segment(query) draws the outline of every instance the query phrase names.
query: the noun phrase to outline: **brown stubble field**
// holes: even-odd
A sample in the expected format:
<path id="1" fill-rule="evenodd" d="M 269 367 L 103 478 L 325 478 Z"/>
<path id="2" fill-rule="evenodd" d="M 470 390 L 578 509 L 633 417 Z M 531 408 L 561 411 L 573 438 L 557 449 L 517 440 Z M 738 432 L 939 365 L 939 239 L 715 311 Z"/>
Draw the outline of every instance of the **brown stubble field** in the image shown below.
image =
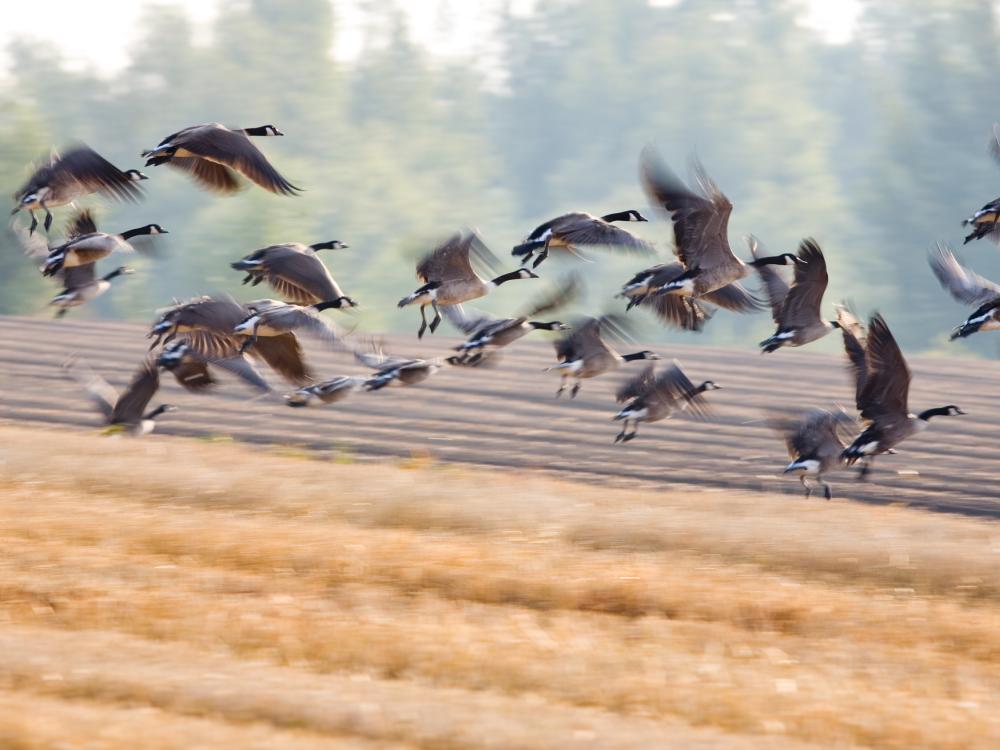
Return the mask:
<path id="1" fill-rule="evenodd" d="M 80 323 L 59 328 L 55 346 L 48 323 L 5 319 L 0 331 L 0 748 L 145 747 L 373 748 L 718 748 L 877 747 L 992 748 L 1000 745 L 1000 528 L 994 520 L 989 445 L 972 439 L 990 427 L 987 377 L 964 379 L 960 403 L 973 413 L 924 438 L 879 466 L 879 481 L 860 488 L 845 476 L 836 477 L 837 501 L 805 500 L 773 475 L 784 456 L 736 392 L 766 393 L 768 363 L 747 356 L 748 367 L 720 374 L 727 352 L 680 355 L 694 376 L 719 379 L 718 423 L 655 424 L 625 450 L 613 447 L 606 385 L 588 382 L 577 404 L 551 404 L 554 383 L 541 374 L 549 352 L 529 345 L 492 372 L 443 374 L 420 389 L 364 396 L 335 408 L 307 413 L 252 401 L 232 385 L 216 397 L 192 398 L 167 386 L 164 397 L 185 409 L 164 419 L 164 433 L 141 441 L 99 437 L 88 410 L 55 365 L 75 350 L 120 384 L 144 347 L 133 326 L 99 327 L 110 353 L 106 365 L 96 359 L 99 338 Z M 842 372 L 831 367 L 817 390 L 842 391 Z M 944 362 L 940 386 L 955 387 L 960 369 Z M 741 462 L 723 437 L 738 434 L 741 457 L 768 456 Z M 906 505 L 936 505 L 977 514 L 935 513 Z M 982 452 L 977 463 L 957 450 L 962 440 Z M 457 415 L 448 441 L 444 404 Z M 805 367 L 815 355 L 798 355 L 789 365 Z M 255 442 L 210 440 L 226 433 Z M 937 404 L 930 387 L 914 393 Z M 916 362 L 918 387 L 928 363 Z"/>

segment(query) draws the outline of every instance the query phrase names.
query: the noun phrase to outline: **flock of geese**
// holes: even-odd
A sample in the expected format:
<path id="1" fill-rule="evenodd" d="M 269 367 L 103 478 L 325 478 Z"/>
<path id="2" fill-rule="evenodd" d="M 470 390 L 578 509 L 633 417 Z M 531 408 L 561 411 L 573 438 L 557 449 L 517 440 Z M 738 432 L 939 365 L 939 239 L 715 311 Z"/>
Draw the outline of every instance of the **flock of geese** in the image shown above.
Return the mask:
<path id="1" fill-rule="evenodd" d="M 612 372 L 630 361 L 662 359 L 649 349 L 622 355 L 616 348 L 628 339 L 627 311 L 644 308 L 671 327 L 700 331 L 719 308 L 742 314 L 770 309 L 777 329 L 759 345 L 764 353 L 806 345 L 839 329 L 853 381 L 859 421 L 841 408 L 771 413 L 769 423 L 783 437 L 791 460 L 784 472 L 798 475 L 808 498 L 817 482 L 828 500 L 833 492 L 823 475 L 860 461 L 863 478 L 876 458 L 927 427 L 932 417 L 964 414 L 956 404 L 909 412 L 910 370 L 885 320 L 876 312 L 865 327 L 845 305 L 837 306 L 833 320 L 821 315 L 828 274 L 823 251 L 815 240 L 804 239 L 795 254 L 764 255 L 756 238 L 748 237 L 750 259 L 739 259 L 728 242 L 728 222 L 733 206 L 699 163 L 693 160 L 691 185 L 679 178 L 650 147 L 640 156 L 640 179 L 651 204 L 673 223 L 673 257 L 639 271 L 622 285 L 625 311 L 572 321 L 541 320 L 580 297 L 579 275 L 566 276 L 525 305 L 514 317 L 498 318 L 461 307 L 509 282 L 539 278 L 536 271 L 553 250 L 579 256 L 581 249 L 598 247 L 650 256 L 655 248 L 620 224 L 648 221 L 638 210 L 599 215 L 571 212 L 537 226 L 511 253 L 522 262 L 514 271 L 484 277 L 473 264 L 495 270 L 499 262 L 474 231 L 458 231 L 424 256 L 415 267 L 421 285 L 400 299 L 398 307 L 419 306 L 421 318 L 417 338 L 436 331 L 444 317 L 467 337 L 445 361 L 389 356 L 376 345 L 357 347 L 322 311 L 357 307 L 328 271 L 319 253 L 348 247 L 339 241 L 276 244 L 258 250 L 230 264 L 253 287 L 265 282 L 280 298 L 239 302 L 229 296 L 203 296 L 161 309 L 149 332 L 151 349 L 122 395 L 80 361 L 69 361 L 66 367 L 93 397 L 110 431 L 144 435 L 170 404 L 149 410 L 162 370 L 171 373 L 186 390 L 200 392 L 216 384 L 215 369 L 228 372 L 263 394 L 273 391 L 257 367 L 265 365 L 298 389 L 284 398 L 292 408 L 335 403 L 353 392 L 419 384 L 444 366 L 469 367 L 487 363 L 500 350 L 536 330 L 561 332 L 555 343 L 556 363 L 548 369 L 562 377 L 557 397 L 572 383 L 571 398 L 585 380 Z M 15 195 L 13 214 L 28 212 L 31 226 L 16 228 L 28 254 L 42 259 L 41 272 L 62 284 L 52 301 L 58 316 L 103 294 L 132 269 L 122 265 L 99 277 L 96 266 L 110 256 L 151 250 L 150 242 L 168 231 L 154 223 L 113 234 L 98 230 L 91 211 L 76 211 L 68 221 L 64 239 L 53 244 L 38 234 L 36 211 L 43 211 L 46 236 L 53 221 L 51 210 L 94 193 L 122 201 L 138 201 L 146 175 L 136 169 L 120 170 L 82 143 L 35 166 L 29 180 Z M 203 188 L 225 194 L 236 192 L 246 179 L 275 194 L 294 195 L 300 190 L 273 167 L 250 138 L 284 135 L 272 125 L 237 129 L 213 123 L 181 129 L 142 153 L 147 167 L 166 165 L 185 173 Z M 617 391 L 619 431 L 614 442 L 628 443 L 637 436 L 639 424 L 657 422 L 681 413 L 703 418 L 709 413 L 705 394 L 720 387 L 712 379 L 694 384 L 676 361 L 661 369 L 649 363 Z M 977 309 L 953 332 L 952 339 L 1000 327 L 1000 286 L 964 267 L 946 245 L 939 245 L 929 259 L 933 272 L 954 298 Z M 305 361 L 298 336 L 310 336 L 337 350 L 348 351 L 370 372 L 319 380 Z M 965 221 L 972 229 L 965 242 L 988 236 L 1000 241 L 1000 201 L 995 199 Z M 1000 127 L 994 129 L 989 151 L 1000 162 Z M 761 279 L 762 297 L 742 284 L 753 273 Z"/>

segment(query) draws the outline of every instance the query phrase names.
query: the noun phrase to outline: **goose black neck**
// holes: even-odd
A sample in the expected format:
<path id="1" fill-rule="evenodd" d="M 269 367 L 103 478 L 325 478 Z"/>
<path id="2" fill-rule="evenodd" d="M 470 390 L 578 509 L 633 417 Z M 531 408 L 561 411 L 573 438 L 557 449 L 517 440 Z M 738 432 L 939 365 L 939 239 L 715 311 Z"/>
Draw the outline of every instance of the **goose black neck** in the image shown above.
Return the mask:
<path id="1" fill-rule="evenodd" d="M 507 273 L 497 277 L 492 280 L 492 283 L 497 286 L 512 280 L 524 278 L 521 271 L 520 270 Z"/>
<path id="2" fill-rule="evenodd" d="M 161 404 L 154 409 L 148 412 L 144 417 L 144 419 L 152 420 L 156 418 L 170 409 L 170 406 L 166 404 Z"/>
<path id="3" fill-rule="evenodd" d="M 102 277 L 102 280 L 106 281 L 110 281 L 126 272 L 126 269 L 122 268 L 118 268 Z"/>
<path id="4" fill-rule="evenodd" d="M 832 320 L 827 322 L 835 329 L 841 329 L 844 327 L 838 322 L 840 321 Z"/>
<path id="5" fill-rule="evenodd" d="M 622 211 L 620 212 L 611 213 L 601 217 L 604 222 L 620 222 L 631 221 L 631 211 Z"/>
<path id="6" fill-rule="evenodd" d="M 342 296 L 332 300 L 322 301 L 311 306 L 316 310 L 321 311 L 333 308 L 341 308 L 345 303 L 350 301 L 348 297 Z"/>
<path id="7" fill-rule="evenodd" d="M 787 265 L 791 262 L 794 262 L 797 257 L 790 253 L 783 253 L 783 254 L 755 259 L 748 264 L 754 267 L 759 267 L 767 265 Z"/>
<path id="8" fill-rule="evenodd" d="M 539 330 L 546 330 L 550 331 L 559 330 L 563 324 L 558 321 L 547 322 L 529 321 L 529 325 L 534 329 Z"/>
<path id="9" fill-rule="evenodd" d="M 243 128 L 242 131 L 245 134 L 249 136 L 267 136 L 270 134 L 268 128 L 270 126 L 258 126 L 260 127 Z"/>
<path id="10" fill-rule="evenodd" d="M 624 361 L 633 361 L 647 359 L 649 355 L 645 351 L 628 354 L 622 356 Z"/>
<path id="11" fill-rule="evenodd" d="M 928 409 L 919 413 L 918 418 L 924 421 L 927 421 L 936 416 L 945 416 L 952 415 L 954 407 L 950 405 Z"/>
<path id="12" fill-rule="evenodd" d="M 335 239 L 334 241 L 323 242 L 310 245 L 311 248 L 315 251 L 328 250 L 337 248 L 339 244 Z"/>
<path id="13" fill-rule="evenodd" d="M 120 237 L 125 240 L 128 240 L 133 237 L 150 234 L 150 227 L 148 226 L 131 229 L 120 233 Z"/>

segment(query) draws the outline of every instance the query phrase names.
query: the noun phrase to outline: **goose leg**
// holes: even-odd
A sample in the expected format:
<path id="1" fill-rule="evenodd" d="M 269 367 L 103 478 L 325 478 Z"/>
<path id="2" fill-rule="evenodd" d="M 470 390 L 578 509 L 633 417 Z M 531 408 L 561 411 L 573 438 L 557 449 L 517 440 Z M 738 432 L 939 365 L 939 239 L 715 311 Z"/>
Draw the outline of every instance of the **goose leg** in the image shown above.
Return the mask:
<path id="1" fill-rule="evenodd" d="M 47 234 L 48 233 L 52 223 L 53 217 L 50 211 L 43 201 L 39 204 L 44 209 L 46 213 L 44 222 L 43 226 Z"/>
<path id="2" fill-rule="evenodd" d="M 832 486 L 828 483 L 821 479 L 823 478 L 818 477 L 818 481 L 822 486 L 824 490 L 824 496 L 827 501 L 831 500 L 833 495 Z"/>
<path id="3" fill-rule="evenodd" d="M 638 429 L 638 422 L 634 420 L 631 433 L 623 437 L 623 442 L 629 442 L 637 437 Z"/>
<path id="4" fill-rule="evenodd" d="M 59 308 L 55 315 L 55 319 L 59 319 L 63 317 L 67 314 L 68 310 L 68 308 L 62 307 L 64 308 Z"/>
<path id="5" fill-rule="evenodd" d="M 545 244 L 539 252 L 532 265 L 532 268 L 536 268 L 547 258 L 548 254 L 549 241 L 547 239 Z"/>
<path id="6" fill-rule="evenodd" d="M 431 305 L 434 309 L 435 315 L 429 326 L 430 332 L 434 333 L 442 320 L 442 316 L 438 307 L 435 301 L 431 301 Z"/>
<path id="7" fill-rule="evenodd" d="M 858 481 L 865 481 L 867 478 L 871 470 L 871 465 L 872 459 L 866 457 L 863 461 L 861 469 L 858 475 Z"/>
<path id="8" fill-rule="evenodd" d="M 38 225 L 38 221 L 36 216 L 33 210 L 29 210 L 29 214 L 31 217 L 31 223 L 29 229 L 29 235 L 33 234 L 36 229 Z"/>
<path id="9" fill-rule="evenodd" d="M 257 332 L 257 326 L 255 326 L 253 332 L 242 345 L 240 349 L 241 354 L 253 346 L 256 342 L 258 337 Z"/>
<path id="10" fill-rule="evenodd" d="M 483 354 L 482 350 L 478 350 L 472 355 L 467 357 L 466 364 L 473 365 L 473 366 L 481 362 L 483 358 Z"/>
<path id="11" fill-rule="evenodd" d="M 628 420 L 626 419 L 623 423 L 621 431 L 616 435 L 614 442 L 617 443 L 623 441 L 625 438 L 628 426 Z"/>
<path id="12" fill-rule="evenodd" d="M 579 379 L 577 379 L 571 391 L 571 398 L 575 398 L 581 387 L 581 383 Z"/>
<path id="13" fill-rule="evenodd" d="M 803 473 L 799 478 L 801 483 L 805 490 L 805 497 L 808 498 L 811 496 L 812 491 L 812 487 L 809 485 L 807 476 Z"/>
<path id="14" fill-rule="evenodd" d="M 425 309 L 426 305 L 420 305 L 420 312 L 422 320 L 422 324 L 418 330 L 418 339 L 422 338 L 426 329 L 428 326 L 425 313 Z"/>
<path id="15" fill-rule="evenodd" d="M 560 397 L 566 388 L 566 379 L 567 377 L 564 373 L 561 377 L 560 386 L 556 393 L 556 398 Z"/>

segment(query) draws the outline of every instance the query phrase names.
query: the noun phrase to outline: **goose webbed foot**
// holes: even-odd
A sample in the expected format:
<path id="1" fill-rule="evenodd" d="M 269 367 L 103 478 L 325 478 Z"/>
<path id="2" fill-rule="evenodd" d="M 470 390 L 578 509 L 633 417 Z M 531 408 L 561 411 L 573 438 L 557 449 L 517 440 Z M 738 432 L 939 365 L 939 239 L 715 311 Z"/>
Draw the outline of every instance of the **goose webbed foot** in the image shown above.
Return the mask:
<path id="1" fill-rule="evenodd" d="M 432 320 L 429 325 L 429 331 L 433 334 L 441 323 L 442 317 L 439 312 L 435 316 Z"/>
<path id="2" fill-rule="evenodd" d="M 483 357 L 483 351 L 478 351 L 470 356 L 467 354 L 466 364 L 473 365 L 473 366 L 478 364 L 482 361 Z"/>
<path id="3" fill-rule="evenodd" d="M 29 227 L 29 236 L 34 233 L 38 225 L 38 221 L 36 216 L 33 210 L 28 212 L 31 217 L 31 223 Z"/>
<path id="4" fill-rule="evenodd" d="M 858 474 L 858 481 L 866 481 L 869 474 L 871 470 L 871 466 L 870 461 L 866 460 L 862 464 L 861 468 Z"/>
<path id="5" fill-rule="evenodd" d="M 243 343 L 240 348 L 240 354 L 244 353 L 253 346 L 256 342 L 257 338 L 256 333 L 246 339 Z"/>
<path id="6" fill-rule="evenodd" d="M 47 234 L 49 232 L 53 219 L 52 213 L 46 207 L 46 214 L 43 226 Z"/>
<path id="7" fill-rule="evenodd" d="M 823 486 L 824 492 L 824 496 L 827 501 L 831 500 L 833 496 L 832 487 L 829 483 L 820 480 L 821 485 Z"/>
<path id="8" fill-rule="evenodd" d="M 575 398 L 580 390 L 581 385 L 578 380 L 574 385 L 571 391 L 571 398 Z"/>
<path id="9" fill-rule="evenodd" d="M 532 265 L 532 268 L 536 268 L 547 258 L 548 254 L 548 250 L 547 246 L 542 248 L 539 252 Z"/>
<path id="10" fill-rule="evenodd" d="M 425 310 L 425 306 L 420 306 L 420 311 L 422 322 L 417 334 L 419 340 L 422 338 L 428 326 L 426 318 Z"/>
<path id="11" fill-rule="evenodd" d="M 54 317 L 57 319 L 60 319 L 66 315 L 68 311 L 68 308 L 60 308 L 56 313 Z"/>
<path id="12" fill-rule="evenodd" d="M 629 442 L 637 437 L 637 428 L 633 428 L 632 432 L 622 438 L 622 442 Z"/>

